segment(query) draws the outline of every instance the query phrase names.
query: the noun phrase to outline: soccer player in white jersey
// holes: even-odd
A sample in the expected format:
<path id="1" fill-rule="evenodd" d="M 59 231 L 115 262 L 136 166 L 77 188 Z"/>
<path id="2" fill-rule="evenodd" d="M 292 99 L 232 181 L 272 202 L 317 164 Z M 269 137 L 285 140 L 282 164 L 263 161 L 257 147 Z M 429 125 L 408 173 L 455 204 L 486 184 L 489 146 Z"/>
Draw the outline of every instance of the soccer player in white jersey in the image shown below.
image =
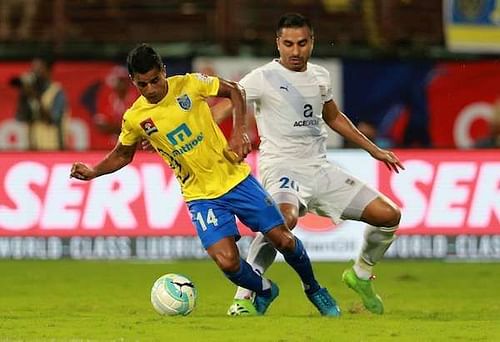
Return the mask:
<path id="1" fill-rule="evenodd" d="M 255 104 L 256 120 L 261 141 L 259 166 L 262 183 L 278 204 L 289 228 L 293 230 L 299 217 L 308 212 L 331 218 L 335 223 L 346 219 L 363 221 L 368 224 L 364 237 L 364 243 L 359 255 L 352 268 L 346 269 L 342 276 L 343 281 L 360 296 L 366 309 L 373 313 L 382 314 L 384 310 L 381 298 L 374 292 L 372 268 L 382 257 L 394 239 L 401 215 L 400 210 L 393 202 L 379 192 L 327 160 L 326 153 L 327 126 L 368 152 L 372 157 L 385 163 L 390 170 L 396 172 L 404 168 L 395 153 L 381 149 L 364 136 L 338 108 L 333 99 L 330 76 L 325 68 L 308 62 L 313 48 L 314 38 L 313 29 L 308 19 L 299 14 L 287 14 L 279 19 L 276 42 L 280 57 L 252 71 L 240 81 L 246 92 L 247 101 Z M 251 244 L 247 261 L 260 273 L 264 273 L 275 259 L 276 251 L 262 234 L 258 234 Z M 251 305 L 252 291 L 239 287 L 228 315 L 245 315 Z M 224 101 L 213 109 L 214 118 L 219 119 L 232 112 L 230 101 Z"/>

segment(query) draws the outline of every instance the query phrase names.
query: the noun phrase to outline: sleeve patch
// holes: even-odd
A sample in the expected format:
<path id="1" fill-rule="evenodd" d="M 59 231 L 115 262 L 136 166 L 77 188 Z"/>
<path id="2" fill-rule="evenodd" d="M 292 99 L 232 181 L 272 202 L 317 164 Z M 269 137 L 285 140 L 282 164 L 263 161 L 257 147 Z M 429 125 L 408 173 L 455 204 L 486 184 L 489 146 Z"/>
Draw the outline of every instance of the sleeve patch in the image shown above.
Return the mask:
<path id="1" fill-rule="evenodd" d="M 199 73 L 197 73 L 195 74 L 197 78 L 201 81 L 206 83 L 210 83 L 211 79 L 211 77 L 205 74 Z"/>

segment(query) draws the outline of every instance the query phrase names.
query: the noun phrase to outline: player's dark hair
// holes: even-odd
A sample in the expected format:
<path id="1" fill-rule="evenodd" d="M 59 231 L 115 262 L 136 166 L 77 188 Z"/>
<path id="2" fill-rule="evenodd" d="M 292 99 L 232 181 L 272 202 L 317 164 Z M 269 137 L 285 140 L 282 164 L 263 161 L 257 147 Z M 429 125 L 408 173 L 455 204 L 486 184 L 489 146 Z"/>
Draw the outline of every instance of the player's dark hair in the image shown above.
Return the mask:
<path id="1" fill-rule="evenodd" d="M 308 27 L 310 30 L 312 36 L 314 36 L 314 31 L 310 20 L 306 17 L 298 13 L 289 13 L 282 15 L 278 22 L 276 33 L 278 37 L 280 36 L 283 28 L 295 28 Z"/>
<path id="2" fill-rule="evenodd" d="M 129 74 L 133 76 L 135 73 L 139 73 L 143 74 L 148 72 L 154 69 L 163 70 L 163 63 L 160 55 L 149 45 L 145 43 L 141 43 L 132 50 L 130 52 L 127 57 L 127 65 Z"/>

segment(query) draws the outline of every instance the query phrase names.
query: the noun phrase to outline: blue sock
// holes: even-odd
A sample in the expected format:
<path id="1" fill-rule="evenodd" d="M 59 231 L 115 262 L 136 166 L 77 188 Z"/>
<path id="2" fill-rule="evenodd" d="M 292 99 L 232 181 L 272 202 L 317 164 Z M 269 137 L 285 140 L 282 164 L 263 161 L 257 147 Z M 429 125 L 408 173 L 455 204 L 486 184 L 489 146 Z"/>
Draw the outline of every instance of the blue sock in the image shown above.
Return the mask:
<path id="1" fill-rule="evenodd" d="M 296 272 L 299 276 L 304 286 L 304 289 L 307 294 L 313 293 L 319 289 L 320 289 L 320 285 L 315 278 L 311 263 L 307 253 L 301 241 L 295 236 L 296 247 L 294 252 L 283 252 L 284 259 Z"/>
<path id="2" fill-rule="evenodd" d="M 240 258 L 240 266 L 238 272 L 224 272 L 227 278 L 237 285 L 244 288 L 251 290 L 260 295 L 271 295 L 271 291 L 270 287 L 265 290 L 263 289 L 264 285 L 264 280 L 262 276 L 253 270 L 249 263 L 244 260 Z"/>

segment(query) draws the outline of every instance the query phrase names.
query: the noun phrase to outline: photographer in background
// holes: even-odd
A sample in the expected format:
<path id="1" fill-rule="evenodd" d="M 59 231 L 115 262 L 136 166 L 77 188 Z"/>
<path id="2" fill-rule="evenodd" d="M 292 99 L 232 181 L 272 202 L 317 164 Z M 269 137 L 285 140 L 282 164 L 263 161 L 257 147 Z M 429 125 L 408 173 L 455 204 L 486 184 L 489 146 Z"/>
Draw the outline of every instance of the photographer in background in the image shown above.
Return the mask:
<path id="1" fill-rule="evenodd" d="M 64 123 L 69 115 L 67 99 L 62 87 L 51 79 L 52 61 L 41 58 L 35 58 L 32 62 L 31 71 L 14 78 L 10 82 L 11 85 L 16 87 L 20 90 L 17 108 L 15 116 L 17 121 L 26 123 L 28 127 L 30 149 L 37 150 L 61 150 L 65 149 L 65 127 Z"/>
<path id="2" fill-rule="evenodd" d="M 132 105 L 139 96 L 139 94 L 133 84 L 130 80 L 127 68 L 120 65 L 112 67 L 105 80 L 100 80 L 91 87 L 87 88 L 93 92 L 84 93 L 81 100 L 83 105 L 89 112 L 93 120 L 95 126 L 102 136 L 102 144 L 110 148 L 114 147 L 121 129 L 123 113 Z"/>

